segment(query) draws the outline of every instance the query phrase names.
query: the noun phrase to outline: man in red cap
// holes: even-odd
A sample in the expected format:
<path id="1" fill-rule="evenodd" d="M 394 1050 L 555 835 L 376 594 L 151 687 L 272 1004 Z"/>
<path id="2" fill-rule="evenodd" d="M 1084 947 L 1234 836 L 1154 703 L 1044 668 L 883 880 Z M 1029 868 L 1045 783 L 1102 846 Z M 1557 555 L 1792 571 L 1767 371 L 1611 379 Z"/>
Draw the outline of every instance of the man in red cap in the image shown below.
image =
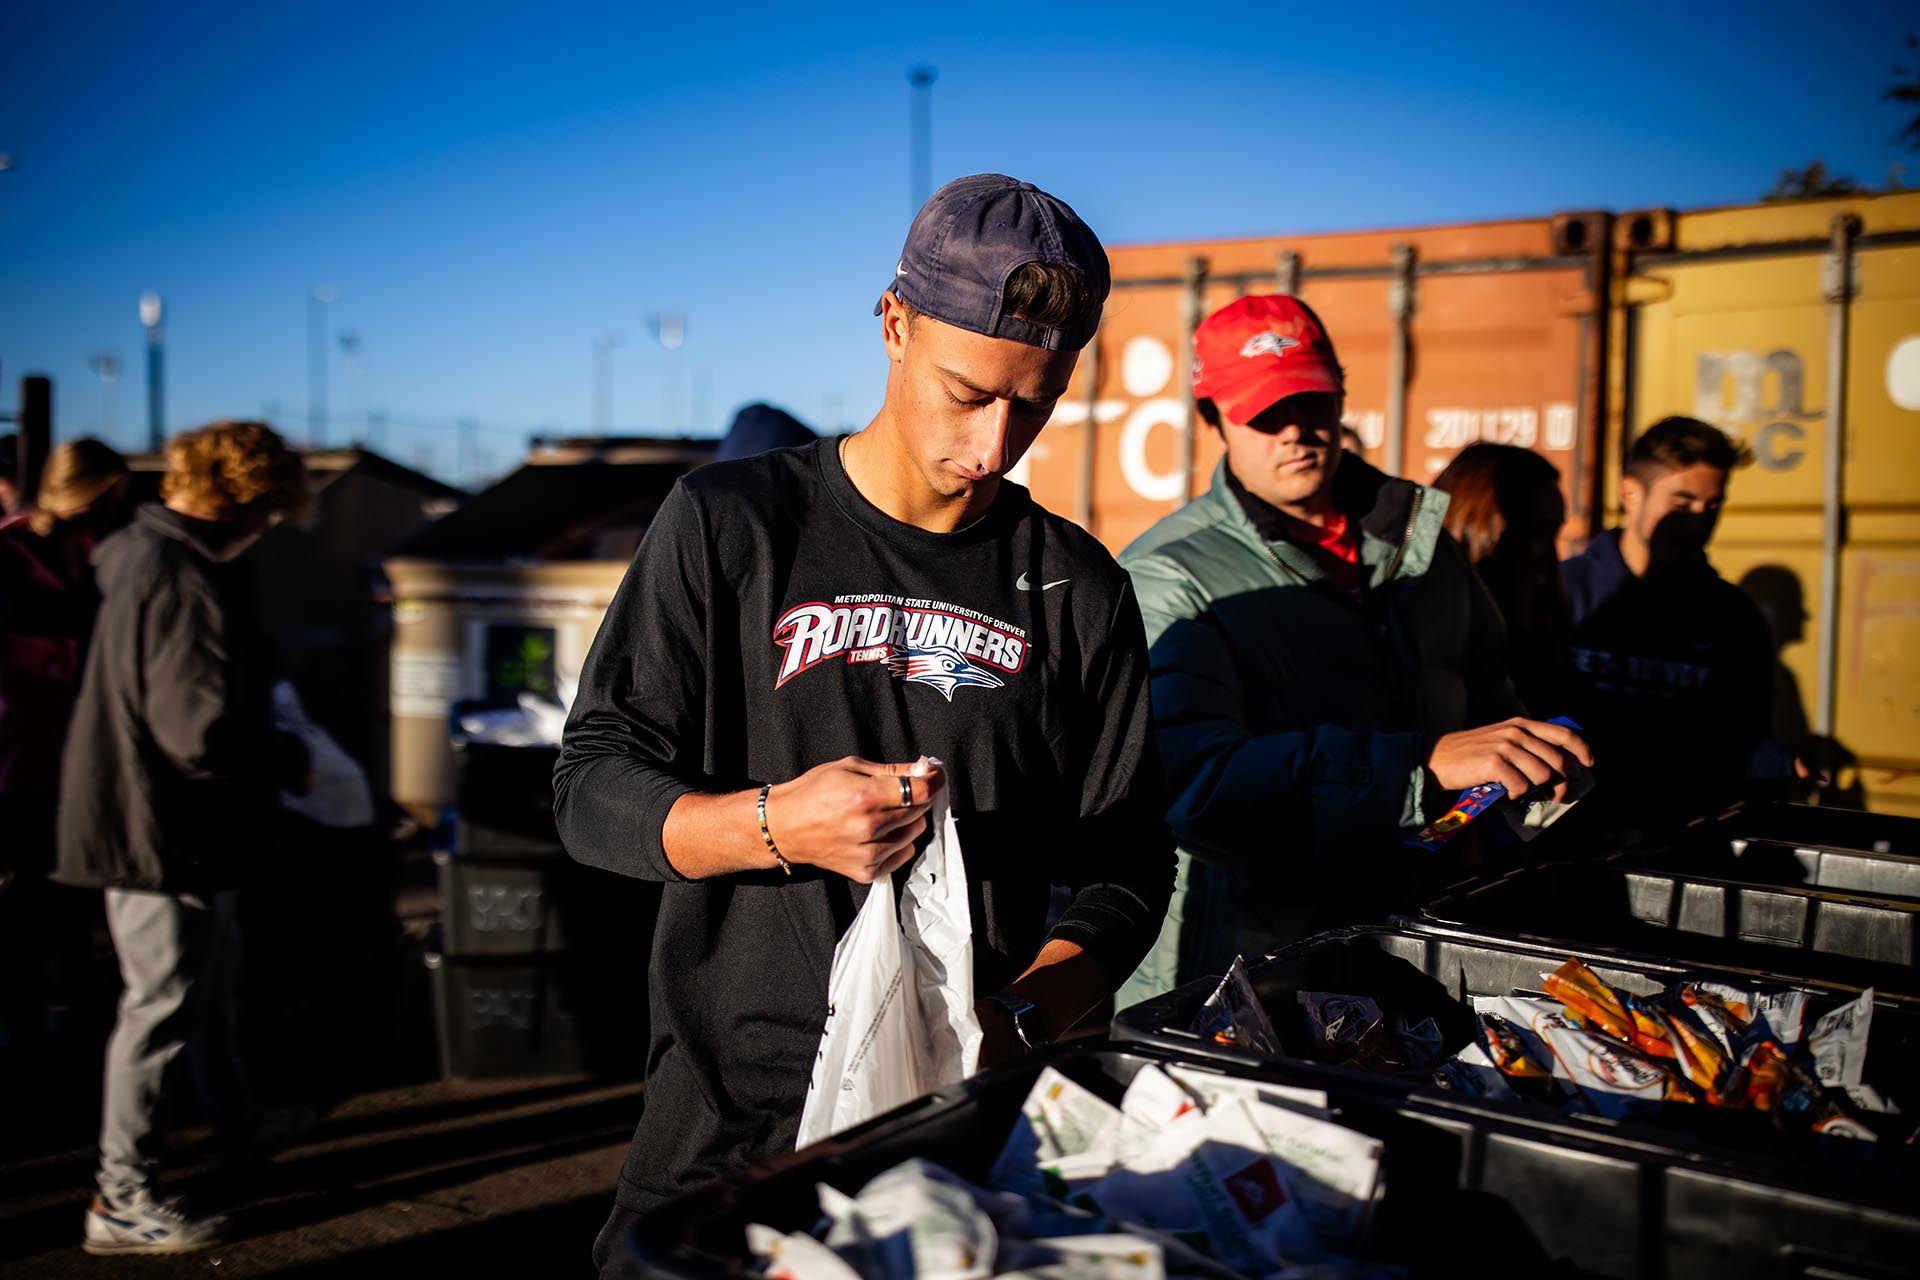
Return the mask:
<path id="1" fill-rule="evenodd" d="M 1121 555 L 1141 603 L 1150 642 L 1153 720 L 1172 795 L 1169 819 L 1181 847 L 1177 886 L 1161 938 L 1118 997 L 1123 1006 L 1334 925 L 1374 920 L 1410 902 L 1415 884 L 1434 878 L 1433 857 L 1403 843 L 1465 788 L 1494 780 L 1517 796 L 1547 786 L 1562 794 L 1570 759 L 1592 763 L 1585 742 L 1562 726 L 1526 719 L 1501 662 L 1505 624 L 1459 548 L 1443 530 L 1446 494 L 1383 473 L 1341 450 L 1344 374 L 1318 316 L 1292 296 L 1242 297 L 1206 319 L 1195 334 L 1194 384 L 1198 413 L 1220 434 L 1226 450 L 1208 493 L 1155 525 Z"/>

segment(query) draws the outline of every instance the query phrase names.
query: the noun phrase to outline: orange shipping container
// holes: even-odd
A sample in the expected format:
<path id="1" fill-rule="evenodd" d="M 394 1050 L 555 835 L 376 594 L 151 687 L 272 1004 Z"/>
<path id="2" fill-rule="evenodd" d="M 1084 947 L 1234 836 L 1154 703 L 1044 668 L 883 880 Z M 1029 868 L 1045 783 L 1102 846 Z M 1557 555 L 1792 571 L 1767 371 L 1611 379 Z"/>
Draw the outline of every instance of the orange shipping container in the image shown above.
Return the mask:
<path id="1" fill-rule="evenodd" d="M 1080 363 L 1070 390 L 1021 469 L 1040 503 L 1077 519 L 1116 552 L 1165 514 L 1207 488 L 1220 452 L 1216 434 L 1192 414 L 1189 369 L 1192 329 L 1204 315 L 1245 293 L 1291 292 L 1320 314 L 1348 371 L 1347 417 L 1370 461 L 1389 471 L 1429 481 L 1467 444 L 1484 439 L 1534 448 L 1559 466 L 1569 505 L 1568 537 L 1582 540 L 1592 528 L 1601 463 L 1597 434 L 1605 420 L 1604 360 L 1608 214 L 1578 213 L 1546 218 L 1390 231 L 1113 248 L 1114 287 L 1099 336 Z"/>

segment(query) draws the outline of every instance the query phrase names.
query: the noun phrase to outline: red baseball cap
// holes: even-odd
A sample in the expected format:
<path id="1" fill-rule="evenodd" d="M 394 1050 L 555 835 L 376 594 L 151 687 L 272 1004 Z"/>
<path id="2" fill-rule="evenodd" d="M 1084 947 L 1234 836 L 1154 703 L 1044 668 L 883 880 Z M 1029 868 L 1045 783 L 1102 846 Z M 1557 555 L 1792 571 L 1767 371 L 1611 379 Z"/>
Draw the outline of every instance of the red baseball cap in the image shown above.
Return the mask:
<path id="1" fill-rule="evenodd" d="M 1243 296 L 1212 314 L 1195 330 L 1193 385 L 1195 397 L 1213 400 L 1226 419 L 1243 424 L 1286 397 L 1303 392 L 1344 393 L 1343 372 L 1322 324 L 1307 305 L 1288 295 Z"/>

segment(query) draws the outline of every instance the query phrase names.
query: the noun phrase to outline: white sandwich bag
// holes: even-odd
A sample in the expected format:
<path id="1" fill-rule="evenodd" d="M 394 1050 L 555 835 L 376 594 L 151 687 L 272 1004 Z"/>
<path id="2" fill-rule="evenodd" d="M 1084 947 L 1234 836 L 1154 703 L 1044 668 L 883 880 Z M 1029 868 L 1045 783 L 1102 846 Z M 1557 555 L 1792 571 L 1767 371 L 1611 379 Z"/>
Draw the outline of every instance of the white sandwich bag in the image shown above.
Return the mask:
<path id="1" fill-rule="evenodd" d="M 971 923 L 965 866 L 945 789 L 928 814 L 933 837 L 914 862 L 897 904 L 891 876 L 873 883 L 851 927 L 836 946 L 829 979 L 828 1012 L 795 1145 L 803 1147 L 970 1075 L 978 1068 L 982 1031 L 974 1012 Z M 923 759 L 916 773 L 939 762 Z"/>
<path id="2" fill-rule="evenodd" d="M 345 830 L 364 828 L 375 822 L 373 794 L 366 773 L 324 728 L 312 721 L 291 681 L 278 680 L 271 690 L 271 715 L 274 728 L 298 736 L 308 752 L 310 784 L 303 794 L 282 790 L 279 797 L 281 807 L 324 827 Z"/>

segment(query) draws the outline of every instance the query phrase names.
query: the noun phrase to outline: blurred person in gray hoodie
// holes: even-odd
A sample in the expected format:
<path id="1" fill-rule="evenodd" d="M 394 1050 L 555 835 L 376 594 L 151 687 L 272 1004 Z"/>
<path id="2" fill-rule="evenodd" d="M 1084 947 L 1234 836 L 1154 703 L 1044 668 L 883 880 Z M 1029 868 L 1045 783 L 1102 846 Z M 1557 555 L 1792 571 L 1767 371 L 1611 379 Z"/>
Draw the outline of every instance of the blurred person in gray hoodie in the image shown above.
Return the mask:
<path id="1" fill-rule="evenodd" d="M 106 915 L 125 987 L 107 1050 L 97 1191 L 86 1214 L 83 1248 L 93 1254 L 186 1252 L 218 1241 L 224 1224 L 159 1193 L 156 1180 L 171 1098 L 170 1068 L 185 1055 L 217 1155 L 254 1156 L 288 1140 L 311 1121 L 310 1111 L 268 1111 L 255 1104 L 234 1040 L 234 1000 L 238 974 L 237 884 L 275 823 L 280 789 L 304 791 L 307 760 L 298 738 L 274 730 L 270 716 L 272 675 L 266 639 L 256 623 L 250 569 L 239 555 L 284 516 L 303 509 L 309 497 L 303 463 L 273 431 L 259 423 L 221 422 L 176 436 L 167 446 L 161 504 L 140 507 L 129 526 L 102 542 L 93 555 L 101 603 L 62 762 L 55 880 L 104 891 Z"/>

